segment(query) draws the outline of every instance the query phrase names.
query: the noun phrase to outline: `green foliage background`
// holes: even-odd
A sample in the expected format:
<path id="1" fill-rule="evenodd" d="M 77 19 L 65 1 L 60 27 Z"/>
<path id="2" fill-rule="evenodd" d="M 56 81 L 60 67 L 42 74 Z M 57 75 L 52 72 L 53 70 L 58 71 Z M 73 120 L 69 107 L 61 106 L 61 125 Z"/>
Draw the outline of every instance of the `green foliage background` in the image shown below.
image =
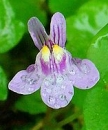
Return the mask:
<path id="1" fill-rule="evenodd" d="M 0 0 L 0 130 L 5 130 L 9 129 L 16 130 L 55 130 L 108 130 L 108 66 L 108 4 L 107 0 L 63 0 L 23 0 L 19 1 L 17 0 Z M 45 27 L 47 32 L 49 32 L 49 28 L 51 16 L 56 12 L 61 12 L 65 16 L 67 25 L 67 38 L 66 47 L 71 53 L 73 57 L 87 58 L 94 62 L 98 69 L 101 77 L 99 82 L 90 90 L 80 90 L 75 87 L 75 93 L 73 98 L 70 104 L 65 108 L 58 110 L 54 110 L 48 107 L 42 102 L 39 91 L 33 94 L 26 96 L 19 95 L 8 90 L 7 86 L 9 82 L 16 73 L 20 70 L 24 69 L 35 61 L 35 57 L 38 52 L 37 48 L 35 47 L 27 29 L 27 22 L 30 18 L 34 16 L 38 17 Z"/>

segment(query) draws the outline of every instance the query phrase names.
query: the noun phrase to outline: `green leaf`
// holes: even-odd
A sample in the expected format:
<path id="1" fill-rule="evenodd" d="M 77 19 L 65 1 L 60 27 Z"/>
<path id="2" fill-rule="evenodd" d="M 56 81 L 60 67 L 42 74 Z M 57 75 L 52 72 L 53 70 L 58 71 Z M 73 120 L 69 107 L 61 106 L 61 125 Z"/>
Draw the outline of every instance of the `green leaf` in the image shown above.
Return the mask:
<path id="1" fill-rule="evenodd" d="M 107 16 L 108 18 L 108 2 L 100 1 L 99 1 L 93 0 L 95 1 L 90 1 L 82 6 L 81 7 L 77 12 L 76 14 L 71 17 L 67 18 L 67 49 L 71 52 L 73 56 L 83 58 L 87 57 L 86 56 L 87 51 L 91 43 L 91 41 L 94 36 L 108 21 Z"/>
<path id="2" fill-rule="evenodd" d="M 49 0 L 49 4 L 48 2 L 49 6 L 49 7 L 52 12 L 53 13 L 58 12 L 58 11 L 64 14 L 65 17 L 67 17 L 73 14 L 73 12 L 74 14 L 76 10 L 83 4 L 89 0 L 80 0 L 80 2 L 77 0 L 67 0 L 69 1 L 65 0 L 58 0 L 57 2 L 54 0 Z"/>
<path id="3" fill-rule="evenodd" d="M 86 128 L 86 130 L 107 130 L 108 128 L 108 109 L 107 111 L 108 105 L 108 66 L 107 68 L 108 64 L 108 24 L 100 30 L 96 35 L 92 41 L 92 43 L 88 51 L 88 53 L 87 57 L 93 61 L 98 68 L 101 75 L 101 77 L 100 81 L 97 86 L 88 93 L 84 106 L 84 116 Z"/>
<path id="4" fill-rule="evenodd" d="M 24 96 L 22 96 L 17 102 L 16 100 L 15 106 L 17 109 L 22 111 L 27 112 L 31 114 L 35 114 L 42 113 L 46 112 L 47 108 L 45 104 L 43 102 L 40 95 L 40 91 L 38 91 L 30 95 Z"/>
<path id="5" fill-rule="evenodd" d="M 97 86 L 95 87 L 93 87 L 95 88 L 91 90 L 87 96 L 84 106 L 84 115 L 86 130 L 107 130 L 108 128 L 108 108 L 107 110 L 108 106 L 108 89 L 107 91 L 101 87 Z M 103 86 L 102 84 L 101 86 Z"/>
<path id="6" fill-rule="evenodd" d="M 21 22 L 17 20 L 16 19 L 13 11 L 11 7 L 9 2 L 6 0 L 1 0 L 0 3 L 0 53 L 2 53 L 6 52 L 16 45 L 22 37 L 22 36 L 24 33 L 24 24 Z"/>
<path id="7" fill-rule="evenodd" d="M 1 67 L 0 68 L 0 100 L 4 100 L 7 99 L 7 79 L 5 73 Z"/>
<path id="8" fill-rule="evenodd" d="M 83 90 L 76 88 L 74 88 L 74 96 L 72 100 L 73 105 L 74 104 L 81 109 L 83 109 L 83 104 L 86 98 L 87 93 L 91 90 Z"/>
<path id="9" fill-rule="evenodd" d="M 89 48 L 87 57 L 93 61 L 95 63 L 99 70 L 101 74 L 101 77 L 104 77 L 108 72 L 108 66 L 107 68 L 108 64 L 108 23 L 104 28 L 103 27 L 101 31 L 100 29 L 100 31 L 94 38 L 90 47 Z"/>
<path id="10" fill-rule="evenodd" d="M 77 12 L 77 13 L 70 17 L 66 19 L 67 23 L 67 41 L 66 48 L 71 52 L 73 57 L 83 58 L 83 59 L 87 58 L 92 60 L 96 65 L 99 68 L 97 64 L 95 61 L 96 59 L 93 60 L 93 54 L 95 58 L 96 56 L 97 58 L 98 53 L 95 55 L 95 53 L 96 51 L 90 53 L 91 55 L 91 57 L 87 55 L 88 50 L 91 45 L 92 40 L 94 37 L 102 27 L 104 27 L 108 21 L 107 19 L 108 15 L 108 2 L 103 1 L 99 1 L 95 0 L 94 1 L 90 1 L 81 6 L 81 7 Z M 74 104 L 82 109 L 83 108 L 83 104 L 85 100 L 87 95 L 91 90 L 81 90 L 75 89 L 75 93 L 73 98 L 72 103 L 74 103 Z M 99 55 L 102 60 L 102 54 L 104 56 L 106 55 L 100 53 Z M 97 59 L 98 63 L 102 62 L 103 61 L 99 59 Z M 108 50 L 107 46 L 106 49 L 107 50 Z M 104 46 L 103 46 L 104 48 L 106 47 Z M 107 58 L 106 60 L 108 61 Z M 107 28 L 106 30 L 108 30 Z"/>
<path id="11" fill-rule="evenodd" d="M 45 6 L 43 2 L 44 1 L 38 0 L 22 0 L 19 2 L 16 0 L 10 0 L 10 2 L 14 10 L 16 15 L 18 18 L 19 19 L 26 25 L 26 30 L 27 28 L 27 23 L 30 18 L 36 16 L 38 19 L 39 17 L 40 22 L 41 20 L 43 24 L 46 24 L 46 11 L 44 11 L 44 6 Z M 23 13 L 18 13 L 21 12 Z"/>

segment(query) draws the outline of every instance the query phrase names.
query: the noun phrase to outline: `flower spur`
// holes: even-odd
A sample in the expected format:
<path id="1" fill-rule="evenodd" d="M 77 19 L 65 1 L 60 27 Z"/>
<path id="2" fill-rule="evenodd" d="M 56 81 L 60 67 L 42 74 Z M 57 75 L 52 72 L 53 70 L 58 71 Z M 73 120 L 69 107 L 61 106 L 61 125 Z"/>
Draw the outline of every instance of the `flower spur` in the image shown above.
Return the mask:
<path id="1" fill-rule="evenodd" d="M 66 24 L 64 16 L 60 13 L 58 12 L 53 15 L 53 16 L 51 20 L 50 29 L 50 35 L 47 35 L 47 34 L 43 26 L 40 21 L 36 17 L 32 17 L 28 22 L 28 29 L 31 36 L 33 40 L 35 45 L 40 51 L 37 55 L 36 58 L 35 64 L 30 65 L 26 70 L 19 71 L 10 82 L 8 86 L 10 90 L 11 90 L 17 93 L 25 95 L 33 93 L 39 89 L 40 87 L 41 96 L 44 103 L 50 107 L 54 109 L 58 109 L 67 106 L 70 102 L 74 94 L 74 91 L 73 86 L 74 86 L 81 89 L 88 89 L 92 87 L 98 82 L 99 78 L 99 73 L 97 69 L 93 63 L 90 60 L 86 59 L 80 60 L 82 59 L 72 58 L 71 54 L 65 49 L 66 35 Z"/>

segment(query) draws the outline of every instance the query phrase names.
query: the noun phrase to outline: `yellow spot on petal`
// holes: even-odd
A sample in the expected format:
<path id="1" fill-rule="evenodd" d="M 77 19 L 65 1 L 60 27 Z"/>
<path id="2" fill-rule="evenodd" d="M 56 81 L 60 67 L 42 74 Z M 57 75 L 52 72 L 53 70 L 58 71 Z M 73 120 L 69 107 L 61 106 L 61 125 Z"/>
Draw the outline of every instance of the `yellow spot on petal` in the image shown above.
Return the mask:
<path id="1" fill-rule="evenodd" d="M 60 62 L 63 57 L 64 52 L 63 48 L 62 48 L 56 44 L 53 46 L 53 53 L 56 61 Z"/>
<path id="2" fill-rule="evenodd" d="M 50 51 L 48 47 L 47 46 L 43 46 L 42 50 L 41 48 L 42 59 L 46 62 L 48 62 L 50 57 Z"/>

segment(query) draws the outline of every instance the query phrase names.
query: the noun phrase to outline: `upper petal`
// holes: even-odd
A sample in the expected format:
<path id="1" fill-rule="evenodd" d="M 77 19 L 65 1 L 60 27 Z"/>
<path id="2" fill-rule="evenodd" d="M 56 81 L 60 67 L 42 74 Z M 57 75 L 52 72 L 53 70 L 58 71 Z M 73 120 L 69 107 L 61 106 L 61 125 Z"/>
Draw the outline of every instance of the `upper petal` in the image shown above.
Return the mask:
<path id="1" fill-rule="evenodd" d="M 64 16 L 60 13 L 59 12 L 55 13 L 52 17 L 50 27 L 50 33 L 51 39 L 54 43 L 60 45 L 58 46 L 64 47 L 65 46 L 66 38 L 66 22 Z"/>
<path id="2" fill-rule="evenodd" d="M 47 42 L 48 38 L 48 37 L 44 28 L 42 24 L 39 20 L 38 18 L 34 17 L 30 18 L 30 20 L 28 22 L 28 29 L 31 36 L 34 42 L 34 43 L 39 50 L 41 49 L 43 45 Z"/>
<path id="3" fill-rule="evenodd" d="M 70 102 L 74 94 L 73 86 L 71 81 L 70 81 L 66 75 L 54 74 L 47 76 L 44 80 L 41 87 L 41 96 L 44 103 L 50 107 L 54 109 L 57 109 L 67 106 Z"/>
<path id="4" fill-rule="evenodd" d="M 37 70 L 33 70 L 33 66 L 34 65 L 30 66 L 26 69 L 28 70 L 23 70 L 18 72 L 9 83 L 8 88 L 9 86 L 9 89 L 17 93 L 25 95 L 30 94 L 34 92 L 40 88 L 42 81 L 42 75 L 37 72 Z"/>
<path id="5" fill-rule="evenodd" d="M 90 60 L 84 59 L 85 60 L 77 59 L 73 59 L 72 66 L 71 65 L 69 73 L 70 75 L 70 79 L 72 79 L 74 86 L 81 89 L 88 89 L 94 86 L 98 81 L 100 77 L 99 73 L 96 67 Z"/>

